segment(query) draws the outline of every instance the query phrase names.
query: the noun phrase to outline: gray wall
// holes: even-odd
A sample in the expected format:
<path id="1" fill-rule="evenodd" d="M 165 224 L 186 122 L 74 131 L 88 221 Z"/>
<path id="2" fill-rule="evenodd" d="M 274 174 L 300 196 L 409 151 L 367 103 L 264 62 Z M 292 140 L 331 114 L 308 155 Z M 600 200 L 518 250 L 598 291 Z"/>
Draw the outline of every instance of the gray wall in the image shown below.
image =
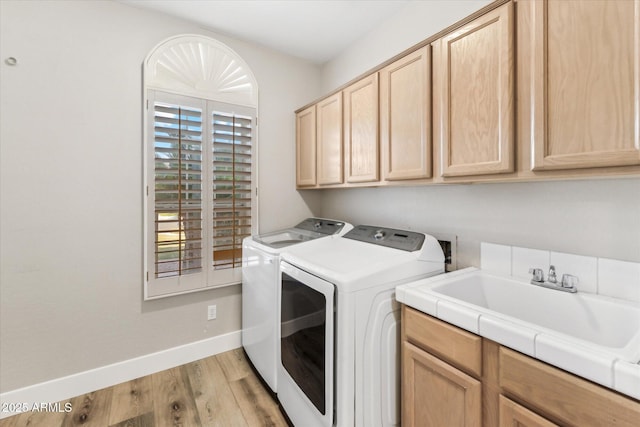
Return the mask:
<path id="1" fill-rule="evenodd" d="M 357 224 L 387 225 L 392 227 L 437 233 L 452 233 L 458 237 L 458 267 L 479 266 L 480 246 L 481 241 L 637 262 L 640 262 L 640 178 L 625 179 L 462 185 L 331 190 L 323 191 L 321 214 L 345 220 Z"/>
<path id="2" fill-rule="evenodd" d="M 294 110 L 319 94 L 319 70 L 317 66 L 211 32 L 184 21 L 109 1 L 0 1 L 0 80 L 2 97 L 0 103 L 0 245 L 0 393 L 241 329 L 241 286 L 237 286 L 143 303 L 142 298 L 142 61 L 150 50 L 165 38 L 179 34 L 196 33 L 211 36 L 229 45 L 247 61 L 259 84 L 259 147 L 260 227 L 263 232 L 289 225 L 317 210 L 318 194 L 302 196 L 295 191 Z M 218 307 L 218 320 L 206 321 L 206 305 L 215 303 Z M 18 58 L 18 66 L 10 67 L 3 62 L 9 56 Z"/>

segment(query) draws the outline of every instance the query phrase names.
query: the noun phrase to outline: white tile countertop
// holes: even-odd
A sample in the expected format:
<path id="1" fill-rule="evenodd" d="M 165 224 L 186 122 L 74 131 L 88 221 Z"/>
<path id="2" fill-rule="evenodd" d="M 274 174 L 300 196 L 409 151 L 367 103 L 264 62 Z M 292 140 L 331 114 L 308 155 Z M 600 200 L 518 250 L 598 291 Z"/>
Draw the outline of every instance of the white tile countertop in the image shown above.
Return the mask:
<path id="1" fill-rule="evenodd" d="M 530 356 L 632 397 L 640 399 L 640 303 L 582 291 L 572 294 L 529 284 L 527 280 L 506 274 L 472 267 L 398 286 L 396 290 L 396 299 L 401 303 Z M 469 280 L 488 283 L 500 283 L 499 292 L 489 297 L 471 292 L 456 296 L 455 292 L 442 293 L 443 285 L 458 283 Z M 501 300 L 499 309 L 494 308 L 492 297 L 494 302 L 497 294 Z M 501 249 L 491 246 L 489 250 Z"/>

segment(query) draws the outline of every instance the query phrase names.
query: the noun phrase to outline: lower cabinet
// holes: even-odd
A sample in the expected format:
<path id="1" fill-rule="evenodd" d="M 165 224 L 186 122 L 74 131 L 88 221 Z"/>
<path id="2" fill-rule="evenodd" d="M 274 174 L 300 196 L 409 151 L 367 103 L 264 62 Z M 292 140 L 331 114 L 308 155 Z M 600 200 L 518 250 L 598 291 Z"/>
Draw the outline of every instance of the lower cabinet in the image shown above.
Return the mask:
<path id="1" fill-rule="evenodd" d="M 569 426 L 583 427 L 598 426 L 640 426 L 640 401 L 633 399 L 554 367 L 408 307 L 402 306 L 402 376 L 401 381 L 402 426 L 444 426 L 531 427 Z"/>
<path id="2" fill-rule="evenodd" d="M 479 427 L 481 418 L 481 382 L 432 355 L 409 343 L 404 341 L 403 346 L 404 359 L 403 376 L 406 379 L 403 384 L 403 426 L 422 426 Z"/>
<path id="3" fill-rule="evenodd" d="M 553 427 L 558 425 L 551 422 L 522 406 L 505 397 L 504 395 L 499 395 L 499 427 Z"/>

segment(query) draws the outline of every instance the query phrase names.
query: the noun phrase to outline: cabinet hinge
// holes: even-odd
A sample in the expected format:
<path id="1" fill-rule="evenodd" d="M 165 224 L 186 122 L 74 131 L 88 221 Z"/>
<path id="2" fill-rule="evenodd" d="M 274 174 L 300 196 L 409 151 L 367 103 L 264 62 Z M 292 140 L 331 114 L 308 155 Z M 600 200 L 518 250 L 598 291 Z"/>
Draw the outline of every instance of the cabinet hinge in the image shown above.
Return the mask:
<path id="1" fill-rule="evenodd" d="M 149 273 L 147 270 L 146 275 L 146 280 L 148 283 L 149 279 Z"/>

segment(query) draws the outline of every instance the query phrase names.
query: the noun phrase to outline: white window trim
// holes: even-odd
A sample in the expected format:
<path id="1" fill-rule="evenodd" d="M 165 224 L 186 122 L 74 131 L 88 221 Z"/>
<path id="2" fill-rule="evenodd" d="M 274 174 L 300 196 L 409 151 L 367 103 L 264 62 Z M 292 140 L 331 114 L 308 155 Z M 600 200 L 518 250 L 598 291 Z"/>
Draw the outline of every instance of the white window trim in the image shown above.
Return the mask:
<path id="1" fill-rule="evenodd" d="M 143 192 L 143 202 L 144 221 L 143 227 L 144 291 L 143 298 L 148 300 L 234 285 L 241 283 L 241 267 L 214 271 L 212 262 L 209 258 L 213 252 L 211 227 L 213 211 L 213 194 L 208 194 L 203 200 L 202 210 L 208 218 L 204 220 L 203 233 L 203 254 L 203 272 L 168 278 L 155 279 L 155 210 L 152 205 L 150 195 L 154 195 L 154 148 L 151 139 L 154 134 L 154 120 L 150 118 L 153 112 L 153 101 L 180 103 L 187 99 L 203 111 L 203 115 L 221 103 L 236 110 L 238 114 L 254 116 L 254 128 L 252 142 L 252 234 L 258 233 L 258 198 L 257 194 L 258 134 L 257 117 L 258 93 L 256 79 L 243 59 L 227 46 L 213 39 L 197 35 L 184 35 L 167 39 L 156 46 L 144 61 L 143 132 Z M 205 139 L 211 136 L 211 122 L 203 119 L 203 164 L 211 164 L 211 154 Z M 167 78 L 166 64 L 171 64 L 176 55 L 181 55 L 182 67 L 171 72 L 182 73 L 181 78 L 174 80 Z M 203 167 L 204 179 L 210 179 L 211 173 Z M 216 79 L 225 75 L 225 84 L 218 84 Z M 202 67 L 203 62 L 210 63 L 208 67 Z"/>

